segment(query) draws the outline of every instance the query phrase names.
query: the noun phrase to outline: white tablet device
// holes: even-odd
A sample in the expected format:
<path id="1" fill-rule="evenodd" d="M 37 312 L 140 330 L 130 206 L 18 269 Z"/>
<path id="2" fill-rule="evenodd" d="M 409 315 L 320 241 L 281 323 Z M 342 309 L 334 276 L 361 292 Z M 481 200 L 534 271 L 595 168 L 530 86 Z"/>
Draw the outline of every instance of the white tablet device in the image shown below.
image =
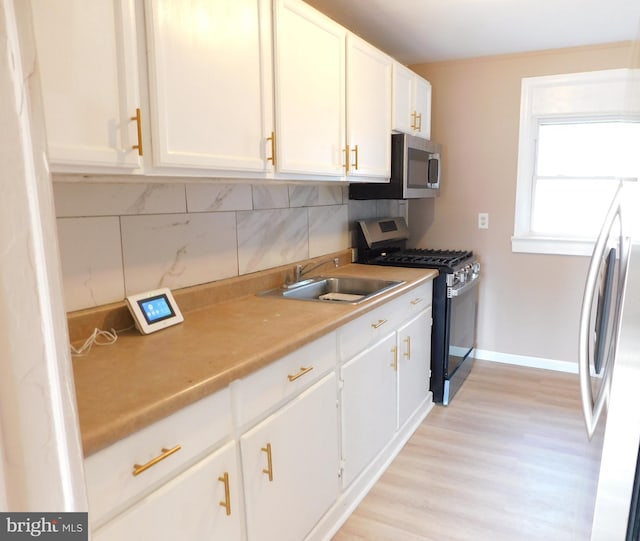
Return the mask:
<path id="1" fill-rule="evenodd" d="M 126 299 L 129 309 L 134 319 L 136 327 L 142 334 L 148 334 L 182 322 L 184 319 L 168 287 L 143 293 L 127 296 Z"/>

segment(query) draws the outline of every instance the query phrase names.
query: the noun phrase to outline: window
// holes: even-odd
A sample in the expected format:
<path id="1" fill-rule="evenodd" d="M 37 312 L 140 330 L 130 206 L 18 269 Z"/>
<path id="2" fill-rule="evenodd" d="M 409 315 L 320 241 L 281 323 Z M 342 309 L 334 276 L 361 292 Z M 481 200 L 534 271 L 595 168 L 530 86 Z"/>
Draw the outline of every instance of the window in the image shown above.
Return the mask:
<path id="1" fill-rule="evenodd" d="M 627 109 L 631 75 L 628 70 L 610 70 L 602 72 L 524 79 L 523 83 L 515 225 L 512 243 L 513 251 L 525 252 L 590 255 L 601 223 L 621 179 L 640 177 L 640 115 L 633 116 Z"/>
<path id="2" fill-rule="evenodd" d="M 638 166 L 633 161 L 640 158 L 640 122 L 610 121 L 585 121 L 566 123 L 539 123 L 537 149 L 534 174 L 531 219 L 531 231 L 535 234 L 553 237 L 594 239 L 597 234 L 607 209 L 607 202 L 612 200 L 621 178 L 631 178 Z"/>

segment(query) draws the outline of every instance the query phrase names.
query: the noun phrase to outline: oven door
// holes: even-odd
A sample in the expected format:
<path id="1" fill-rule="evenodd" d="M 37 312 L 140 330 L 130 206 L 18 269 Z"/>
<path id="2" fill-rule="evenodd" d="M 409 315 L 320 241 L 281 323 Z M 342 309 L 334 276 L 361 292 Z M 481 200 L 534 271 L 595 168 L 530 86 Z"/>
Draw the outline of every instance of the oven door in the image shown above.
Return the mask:
<path id="1" fill-rule="evenodd" d="M 460 285 L 448 288 L 447 295 L 447 308 L 449 321 L 447 342 L 448 348 L 445 371 L 445 387 L 443 401 L 443 405 L 447 405 L 449 401 L 457 391 L 470 371 L 472 366 L 473 359 L 470 355 L 476 343 L 476 326 L 477 318 L 479 275 L 470 281 Z"/>

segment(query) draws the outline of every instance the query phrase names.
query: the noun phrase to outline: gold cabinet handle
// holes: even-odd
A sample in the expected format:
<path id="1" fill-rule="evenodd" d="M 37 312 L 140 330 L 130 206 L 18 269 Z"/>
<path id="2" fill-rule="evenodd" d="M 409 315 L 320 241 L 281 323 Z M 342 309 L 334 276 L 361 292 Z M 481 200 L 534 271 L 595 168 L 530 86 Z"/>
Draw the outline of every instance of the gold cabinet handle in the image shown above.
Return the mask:
<path id="1" fill-rule="evenodd" d="M 230 489 L 228 472 L 225 472 L 223 476 L 218 477 L 218 481 L 222 482 L 224 485 L 225 496 L 225 500 L 219 502 L 219 506 L 225 507 L 226 513 L 227 516 L 231 515 Z"/>
<path id="2" fill-rule="evenodd" d="M 274 481 L 273 480 L 273 476 L 272 455 L 271 444 L 267 442 L 266 447 L 260 449 L 267 454 L 267 468 L 262 470 L 263 473 L 267 474 L 270 482 Z"/>
<path id="3" fill-rule="evenodd" d="M 309 372 L 314 369 L 313 365 L 308 367 L 301 367 L 299 372 L 293 375 L 288 375 L 288 379 L 291 383 Z"/>
<path id="4" fill-rule="evenodd" d="M 344 148 L 345 156 L 345 164 L 342 166 L 345 167 L 345 173 L 349 174 L 350 166 L 350 154 L 349 145 L 346 145 L 345 150 Z"/>
<path id="5" fill-rule="evenodd" d="M 417 130 L 417 112 L 415 111 L 414 110 L 411 114 L 412 119 L 411 128 L 415 130 Z"/>
<path id="6" fill-rule="evenodd" d="M 398 368 L 398 350 L 397 346 L 394 346 L 391 350 L 391 351 L 394 355 L 394 359 L 392 364 L 389 365 L 397 372 Z"/>
<path id="7" fill-rule="evenodd" d="M 162 454 L 154 458 L 148 462 L 142 465 L 134 464 L 133 469 L 133 475 L 136 476 L 140 474 L 173 454 L 181 450 L 181 445 L 177 445 L 170 449 L 165 448 L 161 448 Z"/>
<path id="8" fill-rule="evenodd" d="M 132 149 L 138 149 L 138 156 L 143 156 L 143 147 L 142 130 L 141 113 L 141 109 L 137 107 L 136 111 L 136 115 L 129 118 L 132 121 L 136 121 L 137 125 L 137 133 L 138 143 L 132 146 Z"/>
<path id="9" fill-rule="evenodd" d="M 271 161 L 273 166 L 275 167 L 276 165 L 276 137 L 275 132 L 271 131 L 271 136 L 266 139 L 271 142 L 271 156 L 267 157 L 267 161 Z"/>
<path id="10" fill-rule="evenodd" d="M 404 352 L 404 356 L 409 360 L 411 359 L 411 343 L 410 336 L 407 336 L 404 340 L 404 341 L 407 345 L 407 348 L 405 354 Z"/>
<path id="11" fill-rule="evenodd" d="M 417 131 L 421 132 L 422 130 L 422 113 L 420 113 L 416 115 L 419 119 L 419 123 L 417 127 L 416 126 Z"/>
<path id="12" fill-rule="evenodd" d="M 354 149 L 351 151 L 355 153 L 355 162 L 352 164 L 355 170 L 358 170 L 358 153 L 359 155 L 358 149 L 358 145 L 355 145 Z"/>
<path id="13" fill-rule="evenodd" d="M 379 328 L 381 326 L 387 322 L 388 321 L 384 319 L 380 319 L 376 322 L 371 324 L 371 327 L 375 329 Z"/>
<path id="14" fill-rule="evenodd" d="M 421 298 L 417 298 L 409 302 L 413 305 L 416 305 L 422 302 L 424 300 Z"/>

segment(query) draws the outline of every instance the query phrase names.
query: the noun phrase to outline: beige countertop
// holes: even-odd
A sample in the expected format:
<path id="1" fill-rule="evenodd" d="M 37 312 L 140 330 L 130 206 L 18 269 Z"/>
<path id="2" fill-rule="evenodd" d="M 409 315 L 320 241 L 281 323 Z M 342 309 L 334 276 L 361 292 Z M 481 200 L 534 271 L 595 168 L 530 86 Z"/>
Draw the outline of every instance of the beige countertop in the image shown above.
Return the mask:
<path id="1" fill-rule="evenodd" d="M 437 271 L 431 270 L 349 264 L 321 274 L 358 276 L 406 281 L 403 285 L 360 304 L 323 303 L 257 296 L 252 292 L 186 312 L 184 323 L 145 337 L 133 329 L 122 333 L 112 346 L 94 347 L 88 355 L 74 358 L 73 363 L 78 409 L 84 454 L 87 456 L 212 393 L 291 352 L 377 306 L 437 276 Z"/>

